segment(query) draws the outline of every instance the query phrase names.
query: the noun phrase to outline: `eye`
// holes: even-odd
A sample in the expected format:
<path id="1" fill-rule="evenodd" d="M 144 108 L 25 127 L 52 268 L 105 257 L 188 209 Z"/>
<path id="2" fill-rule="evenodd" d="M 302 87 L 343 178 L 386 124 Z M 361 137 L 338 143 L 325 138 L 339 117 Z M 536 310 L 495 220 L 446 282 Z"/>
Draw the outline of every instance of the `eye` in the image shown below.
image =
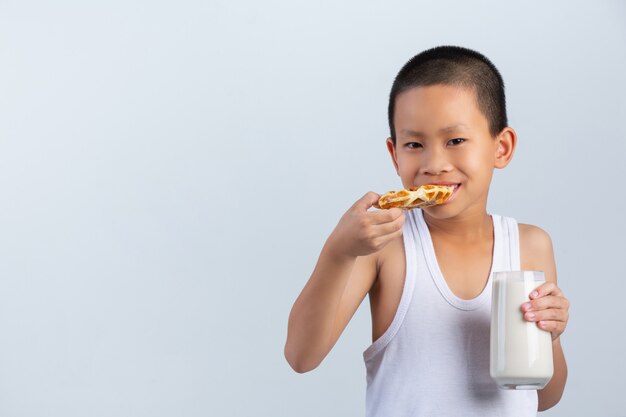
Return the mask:
<path id="1" fill-rule="evenodd" d="M 408 149 L 415 149 L 423 147 L 420 143 L 414 142 L 410 142 L 405 145 Z"/>
<path id="2" fill-rule="evenodd" d="M 456 138 L 448 141 L 448 144 L 455 145 L 453 146 L 459 145 L 464 142 L 466 141 L 466 139 L 460 138 Z"/>

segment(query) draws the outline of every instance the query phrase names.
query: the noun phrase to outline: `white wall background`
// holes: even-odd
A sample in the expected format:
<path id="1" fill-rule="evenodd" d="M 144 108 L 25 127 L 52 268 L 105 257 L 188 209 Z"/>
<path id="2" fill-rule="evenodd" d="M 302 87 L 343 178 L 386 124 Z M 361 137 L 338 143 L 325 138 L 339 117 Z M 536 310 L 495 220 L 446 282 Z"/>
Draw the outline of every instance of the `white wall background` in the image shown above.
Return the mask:
<path id="1" fill-rule="evenodd" d="M 365 302 L 330 355 L 318 369 L 302 376 L 293 372 L 282 357 L 289 309 L 312 270 L 325 238 L 350 204 L 368 190 L 383 192 L 400 185 L 385 150 L 387 97 L 396 72 L 412 55 L 435 45 L 455 44 L 477 49 L 496 63 L 506 81 L 510 123 L 519 132 L 519 147 L 513 164 L 495 175 L 489 210 L 542 226 L 553 236 L 561 286 L 572 302 L 570 324 L 562 340 L 571 373 L 562 402 L 544 416 L 626 416 L 623 376 L 626 372 L 624 241 L 626 229 L 623 187 L 626 146 L 626 4 L 622 1 L 436 2 L 398 1 L 293 2 L 287 1 L 0 1 L 0 13 L 0 416 L 358 416 L 364 413 L 365 368 L 360 354 L 370 342 L 369 306 Z"/>

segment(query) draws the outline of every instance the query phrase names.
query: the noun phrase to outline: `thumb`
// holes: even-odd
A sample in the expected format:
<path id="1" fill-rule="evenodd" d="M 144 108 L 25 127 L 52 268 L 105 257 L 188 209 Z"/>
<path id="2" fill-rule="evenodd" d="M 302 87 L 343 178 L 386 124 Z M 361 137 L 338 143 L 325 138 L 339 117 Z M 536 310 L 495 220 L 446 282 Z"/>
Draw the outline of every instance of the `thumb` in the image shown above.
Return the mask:
<path id="1" fill-rule="evenodd" d="M 371 207 L 375 205 L 377 206 L 380 195 L 379 195 L 371 191 L 367 193 L 355 203 L 354 207 L 360 210 L 367 211 Z"/>

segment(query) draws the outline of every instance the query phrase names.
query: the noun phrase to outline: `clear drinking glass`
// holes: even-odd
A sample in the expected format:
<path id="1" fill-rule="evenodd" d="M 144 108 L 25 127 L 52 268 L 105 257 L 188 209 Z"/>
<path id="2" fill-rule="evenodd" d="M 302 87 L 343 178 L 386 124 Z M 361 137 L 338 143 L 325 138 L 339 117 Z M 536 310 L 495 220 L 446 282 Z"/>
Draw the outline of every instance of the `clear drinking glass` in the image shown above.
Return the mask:
<path id="1" fill-rule="evenodd" d="M 524 314 L 521 309 L 522 304 L 530 300 L 529 296 L 533 290 L 545 282 L 544 272 L 540 271 L 506 271 L 493 273 L 490 348 L 490 374 L 500 388 L 507 389 L 542 389 L 549 381 L 553 374 L 553 365 L 552 342 L 550 333 L 539 328 L 535 322 L 529 322 L 524 319 Z"/>

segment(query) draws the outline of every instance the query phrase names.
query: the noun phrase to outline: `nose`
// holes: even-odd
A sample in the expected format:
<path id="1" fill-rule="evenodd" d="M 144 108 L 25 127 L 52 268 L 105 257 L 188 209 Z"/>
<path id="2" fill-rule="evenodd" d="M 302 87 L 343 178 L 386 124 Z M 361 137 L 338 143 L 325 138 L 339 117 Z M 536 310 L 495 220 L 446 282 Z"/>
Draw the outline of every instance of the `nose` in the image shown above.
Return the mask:
<path id="1" fill-rule="evenodd" d="M 426 175 L 430 175 L 435 176 L 450 172 L 452 169 L 452 165 L 447 157 L 446 150 L 434 147 L 432 147 L 425 152 L 423 162 L 421 169 L 421 174 Z"/>

